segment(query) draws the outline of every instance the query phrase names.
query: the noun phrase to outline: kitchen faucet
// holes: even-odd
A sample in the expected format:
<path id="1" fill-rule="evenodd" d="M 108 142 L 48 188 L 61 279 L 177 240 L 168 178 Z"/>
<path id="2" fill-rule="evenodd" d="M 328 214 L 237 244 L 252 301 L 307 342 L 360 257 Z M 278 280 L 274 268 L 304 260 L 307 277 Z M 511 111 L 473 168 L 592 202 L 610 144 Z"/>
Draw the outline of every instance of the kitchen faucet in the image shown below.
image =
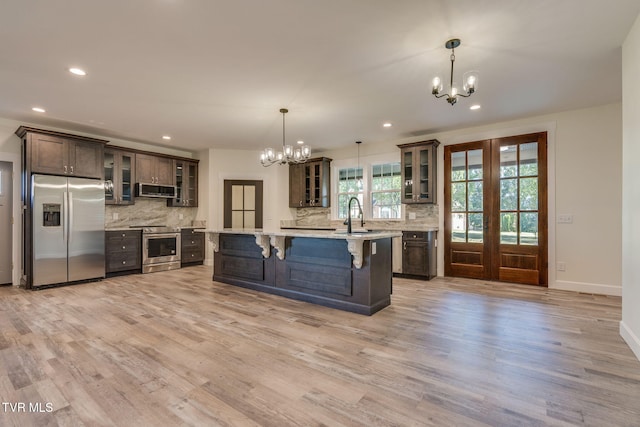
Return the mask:
<path id="1" fill-rule="evenodd" d="M 359 210 L 359 215 L 361 219 L 361 227 L 364 227 L 364 221 L 362 208 L 358 198 L 356 197 L 351 197 L 348 202 L 348 217 L 343 224 L 347 225 L 347 234 L 351 234 L 352 232 L 351 210 L 351 203 L 354 199 L 357 202 Z"/>

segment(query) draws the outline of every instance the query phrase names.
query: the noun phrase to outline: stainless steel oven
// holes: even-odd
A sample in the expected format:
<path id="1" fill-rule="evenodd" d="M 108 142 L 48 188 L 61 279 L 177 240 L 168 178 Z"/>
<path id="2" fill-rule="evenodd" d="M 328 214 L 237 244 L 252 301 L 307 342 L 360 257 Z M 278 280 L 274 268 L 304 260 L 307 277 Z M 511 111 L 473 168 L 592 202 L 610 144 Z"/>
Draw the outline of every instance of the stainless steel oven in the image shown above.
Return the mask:
<path id="1" fill-rule="evenodd" d="M 142 235 L 143 243 L 142 266 L 142 272 L 145 273 L 178 269 L 181 265 L 181 236 L 179 231 L 175 229 L 166 227 L 144 227 Z"/>

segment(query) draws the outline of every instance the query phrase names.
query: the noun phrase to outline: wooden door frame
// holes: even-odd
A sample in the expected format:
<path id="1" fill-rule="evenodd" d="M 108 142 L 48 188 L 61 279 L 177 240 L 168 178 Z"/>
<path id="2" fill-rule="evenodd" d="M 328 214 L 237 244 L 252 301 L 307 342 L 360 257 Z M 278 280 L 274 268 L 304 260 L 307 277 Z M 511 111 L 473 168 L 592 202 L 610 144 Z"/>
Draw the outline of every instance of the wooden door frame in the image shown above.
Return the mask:
<path id="1" fill-rule="evenodd" d="M 233 185 L 242 185 L 244 186 L 251 185 L 255 186 L 255 204 L 256 208 L 255 221 L 256 219 L 255 228 L 263 228 L 263 180 L 227 180 L 225 179 L 223 183 L 224 190 L 223 205 L 223 224 L 224 228 L 232 228 L 231 203 L 232 192 L 231 189 Z"/>
<path id="2" fill-rule="evenodd" d="M 513 281 L 516 270 L 509 271 L 508 267 L 502 266 L 501 258 L 509 255 L 509 245 L 500 244 L 500 146 L 518 144 L 537 141 L 538 145 L 538 221 L 538 245 L 532 246 L 518 244 L 511 247 L 517 248 L 520 256 L 539 256 L 537 277 L 532 276 L 521 282 L 543 286 L 549 286 L 548 270 L 549 250 L 549 231 L 548 144 L 548 131 L 532 133 L 488 139 L 446 146 L 444 156 L 444 240 L 444 267 L 446 276 L 452 275 L 451 260 L 452 245 L 451 194 L 451 156 L 446 154 L 458 151 L 465 151 L 481 148 L 487 150 L 490 157 L 489 176 L 483 179 L 488 185 L 483 194 L 485 230 L 488 228 L 490 232 L 484 234 L 483 245 L 483 274 L 474 278 L 490 280 Z M 486 167 L 487 151 L 483 155 L 483 162 Z M 453 152 L 450 147 L 460 148 Z M 460 277 L 472 277 L 473 274 Z"/>

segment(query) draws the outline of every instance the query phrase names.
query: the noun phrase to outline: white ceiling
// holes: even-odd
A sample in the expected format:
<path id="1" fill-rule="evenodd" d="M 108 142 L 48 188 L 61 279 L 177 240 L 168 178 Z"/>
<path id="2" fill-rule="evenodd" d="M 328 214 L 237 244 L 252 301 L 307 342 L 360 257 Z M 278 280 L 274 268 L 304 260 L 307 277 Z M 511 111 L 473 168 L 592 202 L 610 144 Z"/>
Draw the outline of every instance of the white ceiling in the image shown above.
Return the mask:
<path id="1" fill-rule="evenodd" d="M 268 145 L 278 148 L 282 140 L 281 106 L 291 110 L 286 118 L 287 142 L 303 139 L 317 151 L 342 147 L 359 140 L 371 143 L 396 140 L 430 132 L 621 101 L 621 44 L 640 11 L 639 0 L 152 0 L 3 0 L 0 9 L 0 117 L 75 131 L 190 150 L 213 148 L 261 149 Z M 443 44 L 453 36 L 463 40 L 456 52 L 455 76 L 460 80 L 464 71 L 477 70 L 480 75 L 477 93 L 453 106 L 430 95 L 432 77 L 449 73 L 449 52 Z M 80 78 L 66 71 L 71 66 L 83 67 L 89 74 Z M 40 105 L 48 111 L 40 115 L 30 109 Z M 472 103 L 481 103 L 481 110 L 469 111 Z M 394 124 L 390 129 L 381 127 L 386 120 Z M 165 134 L 173 136 L 169 143 L 160 138 Z"/>

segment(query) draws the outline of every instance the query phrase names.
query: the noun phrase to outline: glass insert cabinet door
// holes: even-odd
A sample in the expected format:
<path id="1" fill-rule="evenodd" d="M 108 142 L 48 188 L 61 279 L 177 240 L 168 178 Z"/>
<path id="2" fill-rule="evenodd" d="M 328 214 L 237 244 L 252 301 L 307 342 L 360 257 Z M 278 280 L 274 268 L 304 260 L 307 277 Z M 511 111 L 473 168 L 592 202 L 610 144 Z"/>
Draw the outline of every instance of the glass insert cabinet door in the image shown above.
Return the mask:
<path id="1" fill-rule="evenodd" d="M 445 147 L 445 275 L 477 278 L 540 285 L 547 284 L 547 213 L 546 132 L 453 145 Z"/>
<path id="2" fill-rule="evenodd" d="M 133 189 L 135 174 L 134 170 L 135 160 L 135 154 L 117 150 L 105 150 L 104 155 L 104 172 L 106 185 L 105 186 L 105 204 L 134 204 L 134 199 Z"/>
<path id="3" fill-rule="evenodd" d="M 408 204 L 417 203 L 436 203 L 436 197 L 437 187 L 436 183 L 437 173 L 436 169 L 437 163 L 437 148 L 440 143 L 438 140 L 431 140 L 421 142 L 397 145 L 401 148 L 402 189 L 401 191 L 402 203 Z"/>

